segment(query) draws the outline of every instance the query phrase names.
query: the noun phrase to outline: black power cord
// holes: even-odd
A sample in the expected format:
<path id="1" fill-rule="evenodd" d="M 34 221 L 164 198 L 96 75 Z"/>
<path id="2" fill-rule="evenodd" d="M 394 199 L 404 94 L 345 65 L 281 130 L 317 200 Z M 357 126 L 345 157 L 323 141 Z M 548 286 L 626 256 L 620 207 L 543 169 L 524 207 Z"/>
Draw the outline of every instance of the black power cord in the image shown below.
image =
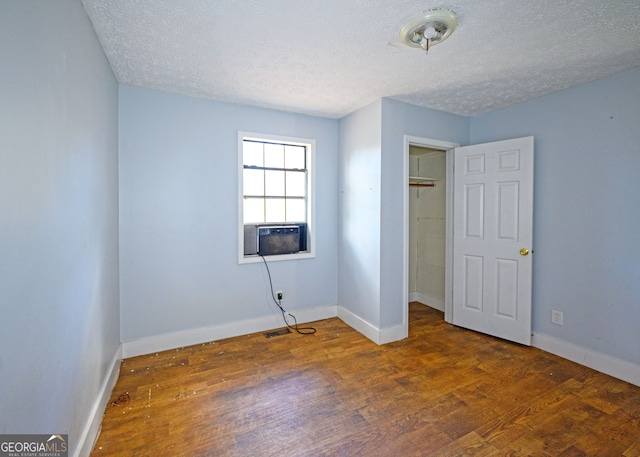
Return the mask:
<path id="1" fill-rule="evenodd" d="M 316 329 L 312 327 L 299 327 L 297 321 L 297 320 L 293 314 L 286 312 L 281 303 L 280 299 L 276 297 L 274 293 L 272 280 L 269 267 L 266 260 L 264 256 L 259 254 L 263 261 L 267 271 L 268 275 L 272 299 L 281 312 L 283 317 L 283 319 L 288 328 L 296 331 L 297 333 L 305 335 L 310 335 L 316 333 Z M 294 326 L 290 325 L 285 315 L 289 315 L 294 321 Z"/>

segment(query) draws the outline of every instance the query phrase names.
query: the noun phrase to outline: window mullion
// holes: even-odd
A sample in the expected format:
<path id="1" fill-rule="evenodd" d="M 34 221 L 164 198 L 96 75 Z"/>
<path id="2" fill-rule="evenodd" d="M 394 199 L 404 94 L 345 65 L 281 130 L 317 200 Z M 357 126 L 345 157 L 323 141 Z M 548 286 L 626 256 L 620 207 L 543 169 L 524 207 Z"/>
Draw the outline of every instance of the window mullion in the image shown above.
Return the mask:
<path id="1" fill-rule="evenodd" d="M 305 200 L 305 196 L 287 196 L 267 195 L 244 195 L 243 198 L 246 199 L 256 199 L 260 198 L 277 199 L 298 200 Z"/>
<path id="2" fill-rule="evenodd" d="M 266 170 L 263 169 L 263 217 L 263 221 L 267 222 L 266 221 L 267 219 L 266 190 Z M 264 144 L 263 146 L 263 155 L 264 153 Z"/>
<path id="3" fill-rule="evenodd" d="M 308 171 L 305 169 L 294 168 L 278 167 L 263 167 L 251 165 L 244 165 L 243 168 L 246 169 L 256 170 L 275 171 L 298 172 L 302 173 L 306 173 Z"/>
<path id="4" fill-rule="evenodd" d="M 287 213 L 288 206 L 287 203 L 287 194 L 287 171 L 284 171 L 282 178 L 284 182 L 283 181 L 284 193 L 285 200 L 284 205 L 284 220 L 286 221 L 288 220 Z"/>

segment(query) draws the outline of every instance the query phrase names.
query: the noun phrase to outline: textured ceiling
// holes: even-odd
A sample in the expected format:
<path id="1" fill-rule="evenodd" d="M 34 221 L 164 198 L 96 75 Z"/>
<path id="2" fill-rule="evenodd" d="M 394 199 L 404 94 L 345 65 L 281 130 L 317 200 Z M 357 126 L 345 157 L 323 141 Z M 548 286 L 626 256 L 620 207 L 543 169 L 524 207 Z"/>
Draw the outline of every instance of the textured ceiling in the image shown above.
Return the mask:
<path id="1" fill-rule="evenodd" d="M 119 83 L 209 99 L 260 106 L 338 119 L 380 98 L 386 97 L 469 117 L 640 66 L 640 0 L 456 0 L 452 3 L 409 0 L 82 0 Z M 445 7 L 458 13 L 459 25 L 449 39 L 432 48 L 427 57 L 421 50 L 403 45 L 398 32 L 408 18 L 434 7 Z"/>

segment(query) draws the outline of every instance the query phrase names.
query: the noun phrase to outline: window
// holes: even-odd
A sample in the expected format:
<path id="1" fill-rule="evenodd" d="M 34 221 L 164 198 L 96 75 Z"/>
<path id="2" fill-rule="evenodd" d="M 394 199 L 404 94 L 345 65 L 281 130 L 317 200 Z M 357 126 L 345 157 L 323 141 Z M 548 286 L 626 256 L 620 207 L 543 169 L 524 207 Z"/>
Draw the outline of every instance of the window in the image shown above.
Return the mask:
<path id="1" fill-rule="evenodd" d="M 295 248 L 288 251 L 286 247 L 275 251 L 275 256 L 269 250 L 270 260 L 278 260 L 313 256 L 312 224 L 313 218 L 313 157 L 314 141 L 310 140 L 239 132 L 238 140 L 239 148 L 239 263 L 261 260 L 257 253 L 265 253 L 261 246 L 266 246 L 267 238 L 262 236 L 268 233 L 272 234 L 270 242 L 278 242 L 273 236 L 276 232 L 274 228 L 278 227 L 289 232 L 297 231 L 296 238 L 299 242 Z"/>

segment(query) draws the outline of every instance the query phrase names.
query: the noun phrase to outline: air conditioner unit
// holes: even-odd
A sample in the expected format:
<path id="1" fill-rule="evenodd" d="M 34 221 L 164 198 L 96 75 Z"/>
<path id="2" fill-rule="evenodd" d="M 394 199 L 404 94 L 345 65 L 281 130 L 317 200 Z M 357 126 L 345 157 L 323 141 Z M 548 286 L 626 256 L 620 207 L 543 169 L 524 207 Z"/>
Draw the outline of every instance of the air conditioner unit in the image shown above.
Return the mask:
<path id="1" fill-rule="evenodd" d="M 280 226 L 259 226 L 257 229 L 257 253 L 264 256 L 296 253 L 300 251 L 300 226 L 296 225 Z"/>

